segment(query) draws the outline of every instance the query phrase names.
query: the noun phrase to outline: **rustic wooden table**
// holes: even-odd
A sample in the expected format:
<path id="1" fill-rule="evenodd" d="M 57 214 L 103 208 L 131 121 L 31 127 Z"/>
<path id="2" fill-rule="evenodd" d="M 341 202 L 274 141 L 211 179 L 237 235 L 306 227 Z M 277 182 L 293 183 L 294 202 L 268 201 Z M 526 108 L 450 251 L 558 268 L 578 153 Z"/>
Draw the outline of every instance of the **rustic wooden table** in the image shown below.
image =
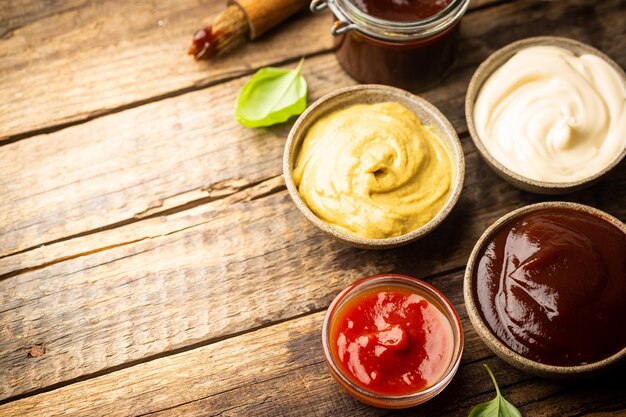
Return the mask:
<path id="1" fill-rule="evenodd" d="M 456 209 L 438 230 L 415 244 L 389 251 L 360 251 L 328 238 L 306 222 L 287 195 L 281 173 L 283 147 L 292 121 L 274 128 L 253 130 L 237 125 L 232 110 L 237 92 L 257 68 L 268 65 L 293 66 L 303 55 L 311 100 L 354 82 L 339 67 L 332 52 L 329 14 L 303 14 L 256 42 L 216 62 L 195 62 L 185 54 L 190 37 L 203 18 L 222 9 L 224 1 L 198 0 L 125 1 L 29 0 L 5 2 L 0 8 L 0 416 L 237 415 L 361 415 L 466 416 L 473 405 L 492 398 L 495 392 L 481 364 L 490 364 L 506 396 L 527 416 L 626 415 L 626 384 L 622 369 L 597 380 L 568 383 L 537 379 L 500 361 L 478 338 L 466 316 L 461 289 L 463 273 L 470 250 L 484 229 L 498 217 L 520 206 L 550 198 L 522 192 L 499 179 L 480 159 L 468 137 L 463 108 L 465 91 L 473 71 L 493 50 L 523 37 L 558 34 L 587 42 L 612 56 L 622 67 L 626 66 L 626 0 L 529 1 L 475 0 L 464 19 L 457 67 L 442 85 L 421 94 L 447 114 L 462 140 L 467 162 L 465 187 Z M 329 376 L 322 356 L 320 332 L 325 309 L 340 290 L 359 277 L 388 271 L 420 277 L 440 288 L 454 303 L 463 320 L 466 342 L 462 365 L 450 386 L 434 400 L 403 413 L 365 407 L 344 393 Z M 559 198 L 589 204 L 626 220 L 626 167 L 623 163 L 613 174 L 588 190 Z"/>

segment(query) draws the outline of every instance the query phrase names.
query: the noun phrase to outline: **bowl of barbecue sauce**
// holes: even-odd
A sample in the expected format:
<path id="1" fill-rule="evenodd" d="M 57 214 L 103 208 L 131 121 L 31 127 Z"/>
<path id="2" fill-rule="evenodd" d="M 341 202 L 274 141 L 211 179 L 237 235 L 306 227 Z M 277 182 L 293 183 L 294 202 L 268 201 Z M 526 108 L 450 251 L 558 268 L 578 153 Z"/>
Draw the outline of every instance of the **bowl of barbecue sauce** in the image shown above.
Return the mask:
<path id="1" fill-rule="evenodd" d="M 522 370 L 544 377 L 571 378 L 595 375 L 611 368 L 626 360 L 626 224 L 608 214 L 588 206 L 566 202 L 546 202 L 523 207 L 504 216 L 487 229 L 475 246 L 470 256 L 464 279 L 464 296 L 469 318 L 482 340 L 501 358 Z"/>
<path id="2" fill-rule="evenodd" d="M 429 400 L 442 391 L 451 381 L 459 366 L 463 348 L 463 333 L 460 320 L 450 301 L 432 286 L 415 278 L 392 274 L 363 278 L 345 289 L 338 295 L 328 308 L 322 330 L 323 349 L 330 373 L 343 389 L 359 401 L 378 407 L 394 409 L 411 407 Z"/>
<path id="3" fill-rule="evenodd" d="M 311 11 L 318 12 L 328 7 L 334 15 L 334 23 L 330 31 L 335 37 L 335 46 L 337 59 L 345 71 L 356 80 L 363 83 L 390 85 L 410 90 L 414 92 L 427 89 L 442 80 L 452 67 L 456 56 L 459 37 L 459 24 L 469 4 L 469 0 L 313 0 L 311 4 Z"/>

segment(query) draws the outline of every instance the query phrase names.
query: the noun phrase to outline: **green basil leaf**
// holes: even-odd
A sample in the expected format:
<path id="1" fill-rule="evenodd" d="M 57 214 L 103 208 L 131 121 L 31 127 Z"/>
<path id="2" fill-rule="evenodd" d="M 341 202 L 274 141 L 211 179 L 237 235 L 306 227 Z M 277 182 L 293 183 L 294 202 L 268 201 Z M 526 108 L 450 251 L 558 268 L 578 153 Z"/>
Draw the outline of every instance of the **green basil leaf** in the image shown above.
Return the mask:
<path id="1" fill-rule="evenodd" d="M 307 85 L 305 78 L 300 74 L 304 59 L 302 59 L 295 70 L 287 70 L 270 67 L 260 69 L 241 90 L 236 102 L 235 115 L 239 123 L 247 127 L 257 127 L 268 126 L 286 121 L 292 116 L 301 114 L 306 109 Z"/>
<path id="2" fill-rule="evenodd" d="M 483 364 L 490 376 L 494 384 L 496 391 L 496 397 L 491 401 L 477 405 L 471 411 L 468 417 L 522 417 L 518 409 L 505 399 L 501 394 L 494 376 L 489 367 L 485 364 Z"/>

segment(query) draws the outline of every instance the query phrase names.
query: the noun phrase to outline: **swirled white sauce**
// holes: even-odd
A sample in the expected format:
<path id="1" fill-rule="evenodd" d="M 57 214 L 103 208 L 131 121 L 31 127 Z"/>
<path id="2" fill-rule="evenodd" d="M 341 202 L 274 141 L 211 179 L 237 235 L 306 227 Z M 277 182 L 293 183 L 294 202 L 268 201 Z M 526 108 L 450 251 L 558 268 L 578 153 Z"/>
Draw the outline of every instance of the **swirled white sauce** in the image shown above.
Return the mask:
<path id="1" fill-rule="evenodd" d="M 483 144 L 496 160 L 514 172 L 531 179 L 549 182 L 574 182 L 598 173 L 618 157 L 626 145 L 626 84 L 617 71 L 601 58 L 590 54 L 578 56 L 563 48 L 551 46 L 537 46 L 525 49 L 517 53 L 490 76 L 483 85 L 475 102 L 473 118 L 476 130 Z"/>

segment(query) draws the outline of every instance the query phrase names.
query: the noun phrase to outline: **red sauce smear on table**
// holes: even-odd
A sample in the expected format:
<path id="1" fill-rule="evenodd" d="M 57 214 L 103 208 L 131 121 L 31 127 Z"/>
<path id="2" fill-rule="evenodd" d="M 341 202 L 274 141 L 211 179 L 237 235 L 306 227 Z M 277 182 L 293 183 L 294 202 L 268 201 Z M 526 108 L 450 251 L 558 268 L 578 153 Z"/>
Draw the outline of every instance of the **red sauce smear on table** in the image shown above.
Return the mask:
<path id="1" fill-rule="evenodd" d="M 606 358 L 626 347 L 626 234 L 610 223 L 593 215 L 574 209 L 544 209 L 527 214 L 503 226 L 480 253 L 480 261 L 474 277 L 474 294 L 483 317 L 495 336 L 514 351 L 528 358 L 545 364 L 568 366 L 585 364 Z"/>
<path id="2" fill-rule="evenodd" d="M 453 338 L 452 327 L 444 315 L 431 303 L 421 296 L 401 287 L 386 287 L 368 290 L 347 301 L 337 313 L 330 330 L 331 352 L 343 374 L 355 384 L 370 391 L 385 395 L 404 395 L 419 392 L 435 384 L 441 377 L 449 365 L 453 354 Z"/>
<path id="3" fill-rule="evenodd" d="M 424 19 L 435 15 L 447 7 L 453 0 L 353 0 L 353 3 L 362 11 L 370 15 L 384 20 L 404 22 L 405 21 L 414 21 Z"/>

